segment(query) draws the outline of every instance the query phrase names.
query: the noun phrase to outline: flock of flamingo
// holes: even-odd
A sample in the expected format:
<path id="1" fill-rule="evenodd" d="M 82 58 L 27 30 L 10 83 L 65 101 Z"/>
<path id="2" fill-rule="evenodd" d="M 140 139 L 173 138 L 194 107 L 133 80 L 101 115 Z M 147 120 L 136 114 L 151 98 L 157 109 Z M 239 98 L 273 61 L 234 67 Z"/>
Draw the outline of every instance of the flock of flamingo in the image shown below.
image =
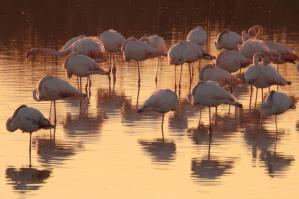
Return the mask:
<path id="1" fill-rule="evenodd" d="M 283 44 L 271 41 L 263 40 L 263 27 L 255 25 L 240 34 L 229 30 L 222 31 L 217 37 L 214 45 L 220 52 L 217 57 L 210 54 L 204 49 L 208 39 L 208 34 L 203 28 L 199 26 L 189 32 L 186 39 L 175 44 L 168 51 L 164 39 L 158 35 L 146 36 L 139 39 L 132 37 L 127 39 L 120 33 L 114 30 L 107 30 L 95 37 L 81 35 L 71 39 L 59 50 L 44 48 L 33 48 L 27 52 L 27 58 L 36 55 L 46 55 L 60 57 L 67 57 L 64 62 L 64 68 L 69 79 L 73 75 L 77 77 L 78 89 L 66 81 L 53 76 L 47 75 L 40 79 L 33 93 L 33 98 L 38 101 L 51 101 L 50 112 L 51 117 L 52 105 L 54 109 L 54 124 L 37 109 L 23 105 L 16 109 L 11 117 L 6 122 L 7 131 L 13 132 L 19 129 L 30 134 L 30 143 L 29 150 L 31 150 L 31 134 L 40 129 L 54 128 L 56 124 L 56 100 L 70 97 L 83 98 L 88 97 L 88 90 L 91 86 L 90 76 L 95 74 L 107 75 L 111 82 L 111 74 L 115 82 L 116 66 L 116 57 L 118 53 L 122 53 L 124 61 L 136 61 L 138 72 L 138 87 L 140 87 L 141 77 L 139 66 L 139 62 L 147 59 L 158 58 L 155 82 L 157 82 L 157 74 L 161 65 L 161 57 L 168 57 L 169 65 L 174 65 L 175 81 L 174 91 L 169 89 L 156 89 L 137 112 L 153 111 L 163 114 L 161 127 L 163 136 L 163 125 L 165 112 L 173 111 L 177 108 L 179 100 L 177 93 L 180 93 L 183 65 L 187 63 L 189 70 L 190 87 L 187 99 L 193 106 L 208 107 L 209 111 L 209 123 L 211 128 L 211 107 L 217 107 L 222 104 L 226 104 L 242 108 L 242 104 L 238 102 L 233 93 L 233 87 L 243 84 L 247 84 L 251 86 L 250 99 L 250 108 L 252 103 L 253 87 L 256 88 L 255 108 L 256 107 L 258 90 L 261 89 L 262 95 L 262 102 L 259 110 L 262 115 L 275 115 L 276 123 L 276 115 L 284 113 L 289 109 L 295 108 L 296 97 L 290 97 L 277 90 L 271 90 L 270 87 L 275 85 L 280 86 L 290 85 L 291 83 L 279 74 L 278 65 L 288 62 L 296 64 L 299 59 L 295 52 Z M 191 89 L 193 79 L 194 69 L 190 64 L 202 59 L 212 60 L 210 64 L 201 67 L 197 84 Z M 82 90 L 82 77 L 87 78 L 84 94 Z M 181 66 L 178 87 L 177 86 L 177 66 Z M 265 88 L 270 88 L 266 97 L 263 93 Z M 109 69 L 104 68 L 102 63 L 109 63 Z M 271 64 L 277 64 L 276 70 Z M 245 72 L 240 72 L 244 68 Z"/>

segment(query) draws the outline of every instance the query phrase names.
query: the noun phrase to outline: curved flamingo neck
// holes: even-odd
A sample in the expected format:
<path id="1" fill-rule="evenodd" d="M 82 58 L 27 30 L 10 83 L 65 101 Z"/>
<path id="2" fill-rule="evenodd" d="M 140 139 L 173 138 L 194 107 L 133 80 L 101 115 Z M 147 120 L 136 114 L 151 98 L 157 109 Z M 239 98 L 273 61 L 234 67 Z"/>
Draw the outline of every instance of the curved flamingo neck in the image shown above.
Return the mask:
<path id="1" fill-rule="evenodd" d="M 29 56 L 31 54 L 37 55 L 36 54 L 48 55 L 52 56 L 59 57 L 65 56 L 71 53 L 72 51 L 72 47 L 70 47 L 64 50 L 61 50 L 59 51 L 48 48 L 35 48 L 31 49 L 29 53 L 28 52 Z"/>
<path id="2" fill-rule="evenodd" d="M 259 61 L 259 58 L 262 57 L 264 59 L 262 54 L 260 53 L 255 53 L 253 57 L 253 61 L 254 65 L 258 65 Z"/>

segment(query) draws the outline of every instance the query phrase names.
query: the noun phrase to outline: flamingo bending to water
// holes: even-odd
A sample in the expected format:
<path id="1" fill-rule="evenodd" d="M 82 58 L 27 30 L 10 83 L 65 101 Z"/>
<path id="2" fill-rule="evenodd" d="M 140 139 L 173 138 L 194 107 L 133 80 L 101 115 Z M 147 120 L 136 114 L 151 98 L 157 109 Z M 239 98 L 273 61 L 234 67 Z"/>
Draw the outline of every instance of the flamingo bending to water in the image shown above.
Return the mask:
<path id="1" fill-rule="evenodd" d="M 51 101 L 50 112 L 51 116 L 52 101 L 54 105 L 54 122 L 56 125 L 56 100 L 63 99 L 69 97 L 78 97 L 76 98 L 86 97 L 86 95 L 79 91 L 74 87 L 67 82 L 59 78 L 48 75 L 47 75 L 40 79 L 37 85 L 35 90 L 33 90 L 33 98 L 37 101 Z"/>
<path id="2" fill-rule="evenodd" d="M 29 147 L 29 151 L 30 167 L 31 165 L 31 141 L 32 133 L 40 129 L 45 129 L 54 128 L 54 124 L 53 126 L 48 119 L 46 119 L 40 111 L 32 107 L 29 107 L 25 105 L 22 105 L 16 109 L 12 117 L 8 118 L 6 124 L 6 129 L 11 132 L 13 132 L 19 129 L 23 132 L 27 132 L 30 134 Z"/>
<path id="3" fill-rule="evenodd" d="M 154 111 L 162 114 L 162 120 L 161 127 L 163 139 L 164 139 L 163 127 L 164 119 L 164 114 L 170 111 L 174 111 L 176 108 L 178 104 L 178 98 L 175 92 L 172 91 L 168 89 L 159 89 L 155 91 L 154 91 L 148 99 L 144 102 L 143 106 L 139 109 L 138 108 L 138 113 L 140 113 L 146 111 Z"/>
<path id="4" fill-rule="evenodd" d="M 60 57 L 68 55 L 73 52 L 74 52 L 88 56 L 93 59 L 95 59 L 95 61 L 99 63 L 107 61 L 103 53 L 104 51 L 104 47 L 102 42 L 96 37 L 77 36 L 79 37 L 77 37 L 73 38 L 67 42 L 61 50 L 55 50 L 47 48 L 33 48 L 29 51 L 27 53 L 27 58 L 31 56 L 40 54 L 43 55 L 48 55 L 58 57 Z"/>

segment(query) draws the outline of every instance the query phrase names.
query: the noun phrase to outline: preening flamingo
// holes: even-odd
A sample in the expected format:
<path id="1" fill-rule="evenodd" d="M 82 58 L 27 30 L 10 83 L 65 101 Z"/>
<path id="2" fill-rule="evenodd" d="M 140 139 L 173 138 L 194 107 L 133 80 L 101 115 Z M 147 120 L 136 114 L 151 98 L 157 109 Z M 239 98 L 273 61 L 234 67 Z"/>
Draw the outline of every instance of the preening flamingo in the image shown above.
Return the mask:
<path id="1" fill-rule="evenodd" d="M 124 36 L 120 33 L 112 29 L 108 30 L 107 30 L 98 35 L 98 36 L 103 43 L 105 50 L 105 51 L 109 53 L 110 70 L 112 68 L 112 72 L 115 73 L 116 71 L 115 63 L 115 59 L 116 53 L 121 52 L 121 47 L 122 45 L 125 41 L 126 40 Z M 113 60 L 113 67 L 112 67 L 111 66 Z"/>
<path id="2" fill-rule="evenodd" d="M 140 113 L 146 111 L 154 111 L 162 114 L 162 120 L 161 127 L 163 139 L 164 139 L 163 125 L 164 121 L 164 114 L 170 111 L 174 111 L 176 108 L 178 104 L 178 98 L 175 92 L 172 91 L 168 89 L 159 89 L 155 91 L 154 91 L 148 99 L 144 102 L 143 106 L 139 109 L 138 108 L 138 113 Z"/>
<path id="3" fill-rule="evenodd" d="M 65 60 L 64 65 L 64 69 L 66 70 L 66 74 L 68 78 L 71 78 L 73 74 L 79 77 L 79 81 L 80 87 L 79 85 L 79 90 L 82 91 L 82 86 L 81 77 L 87 77 L 86 90 L 86 94 L 87 92 L 87 87 L 91 88 L 91 82 L 90 75 L 95 74 L 100 74 L 109 75 L 109 71 L 98 65 L 94 60 L 87 56 L 78 54 L 77 53 L 73 53 Z"/>
<path id="4" fill-rule="evenodd" d="M 197 26 L 197 27 L 191 30 L 188 34 L 186 40 L 189 41 L 193 42 L 201 46 L 202 46 L 207 43 L 208 39 L 208 35 L 206 31 L 200 26 Z"/>
<path id="5" fill-rule="evenodd" d="M 124 42 L 121 49 L 122 49 L 124 60 L 127 61 L 133 60 L 137 62 L 138 72 L 138 85 L 140 85 L 141 78 L 140 75 L 140 71 L 139 62 L 142 61 L 147 60 L 145 59 L 156 57 L 158 53 L 158 51 L 156 48 L 149 44 L 137 39 L 133 37 L 130 37 Z"/>
<path id="6" fill-rule="evenodd" d="M 246 58 L 246 57 L 239 52 L 234 50 L 224 50 L 220 52 L 216 58 L 216 66 L 224 69 L 231 73 L 239 70 L 246 67 L 252 63 L 251 59 Z"/>
<path id="7" fill-rule="evenodd" d="M 152 35 L 152 36 L 145 37 L 145 36 L 140 39 L 141 40 L 151 45 L 158 50 L 157 51 L 156 57 L 158 58 L 158 62 L 156 72 L 155 82 L 157 83 L 157 78 L 159 66 L 161 65 L 161 58 L 167 56 L 167 49 L 165 41 L 161 36 L 156 35 Z"/>
<path id="8" fill-rule="evenodd" d="M 13 114 L 13 116 L 9 118 L 8 119 L 6 123 L 6 129 L 11 132 L 13 132 L 19 129 L 23 132 L 27 132 L 30 134 L 29 147 L 29 153 L 30 167 L 31 165 L 31 141 L 32 133 L 40 129 L 45 129 L 54 128 L 54 124 L 53 126 L 48 119 L 46 119 L 40 111 L 32 107 L 29 107 L 25 105 L 22 105 L 17 108 Z"/>
<path id="9" fill-rule="evenodd" d="M 27 53 L 27 58 L 31 56 L 40 54 L 43 55 L 48 55 L 53 56 L 60 57 L 68 55 L 73 52 L 74 52 L 88 56 L 93 59 L 97 62 L 99 63 L 107 61 L 103 53 L 104 52 L 104 48 L 103 44 L 99 38 L 95 37 L 78 36 L 69 40 L 61 50 L 55 50 L 47 48 L 33 48 L 29 51 Z"/>
<path id="10" fill-rule="evenodd" d="M 262 104 L 260 108 L 261 114 L 264 115 L 275 115 L 275 120 L 276 130 L 277 132 L 277 124 L 276 115 L 281 114 L 285 112 L 290 109 L 296 109 L 294 100 L 285 94 L 281 92 L 277 92 L 272 90 L 267 96 L 265 100 Z M 261 120 L 261 128 L 262 126 L 262 118 Z"/>
<path id="11" fill-rule="evenodd" d="M 225 30 L 218 34 L 218 35 L 215 42 L 215 46 L 218 50 L 220 49 L 237 50 L 240 45 L 242 44 L 242 40 L 241 36 L 237 33 L 229 30 Z"/>
<path id="12" fill-rule="evenodd" d="M 208 106 L 209 110 L 209 123 L 211 127 L 211 112 L 210 108 L 212 107 L 216 107 L 222 104 L 227 104 L 242 108 L 242 106 L 231 93 L 228 92 L 221 86 L 216 82 L 212 81 L 208 81 L 204 82 L 200 82 L 195 86 L 192 89 L 188 97 L 192 105 Z"/>
<path id="13" fill-rule="evenodd" d="M 253 86 L 255 86 L 257 90 L 256 91 L 256 100 L 257 100 L 258 89 L 261 88 L 262 90 L 262 102 L 263 100 L 263 88 L 266 88 L 271 86 L 272 85 L 278 85 L 283 86 L 292 84 L 291 83 L 291 82 L 286 80 L 274 69 L 270 63 L 269 58 L 265 55 L 261 53 L 255 53 L 253 59 L 253 65 L 249 66 L 247 70 L 245 71 L 244 76 L 246 83 L 250 84 L 251 86 L 250 101 L 250 105 L 251 107 L 251 102 Z M 261 59 L 262 57 L 263 63 L 259 63 L 259 62 L 260 57 Z M 255 102 L 256 105 L 256 101 Z"/>
<path id="14" fill-rule="evenodd" d="M 50 115 L 51 115 L 52 103 L 53 101 L 54 107 L 54 122 L 56 125 L 56 100 L 63 99 L 69 97 L 74 97 L 79 98 L 84 97 L 87 95 L 77 90 L 77 89 L 67 82 L 59 78 L 48 75 L 47 75 L 42 78 L 39 81 L 37 85 L 35 90 L 33 90 L 33 98 L 37 101 L 51 101 L 50 111 Z"/>

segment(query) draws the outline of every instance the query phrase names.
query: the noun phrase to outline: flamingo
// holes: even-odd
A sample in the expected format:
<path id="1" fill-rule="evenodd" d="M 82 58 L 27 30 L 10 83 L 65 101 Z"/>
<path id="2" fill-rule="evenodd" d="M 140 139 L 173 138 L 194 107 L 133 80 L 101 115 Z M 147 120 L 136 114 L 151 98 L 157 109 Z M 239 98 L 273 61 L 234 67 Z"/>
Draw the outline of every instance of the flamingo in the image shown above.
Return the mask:
<path id="1" fill-rule="evenodd" d="M 200 26 L 197 26 L 197 27 L 191 30 L 188 34 L 186 40 L 189 41 L 193 42 L 201 46 L 202 46 L 207 43 L 208 39 L 208 35 L 206 31 Z"/>
<path id="2" fill-rule="evenodd" d="M 126 40 L 124 36 L 120 33 L 112 29 L 108 30 L 107 30 L 98 35 L 98 37 L 103 43 L 106 52 L 107 51 L 109 53 L 109 57 L 110 63 L 111 64 L 111 59 L 113 60 L 113 64 L 112 71 L 114 73 L 116 72 L 115 61 L 115 57 L 116 53 L 121 52 L 121 47 L 125 40 Z M 110 71 L 111 69 L 111 65 L 110 66 Z"/>
<path id="3" fill-rule="evenodd" d="M 66 74 L 68 78 L 71 78 L 73 74 L 80 78 L 79 79 L 80 85 L 79 90 L 83 90 L 82 89 L 81 77 L 87 77 L 86 90 L 87 93 L 87 87 L 91 88 L 91 82 L 90 75 L 95 74 L 100 74 L 109 75 L 109 71 L 106 70 L 97 64 L 94 60 L 87 56 L 75 53 L 73 53 L 65 60 L 64 65 L 64 69 L 66 70 Z"/>
<path id="4" fill-rule="evenodd" d="M 158 57 L 158 62 L 156 72 L 155 82 L 157 83 L 158 68 L 159 68 L 161 62 L 161 58 L 167 56 L 167 50 L 165 40 L 160 36 L 156 35 L 152 35 L 152 36 L 145 37 L 145 36 L 140 39 L 141 40 L 151 45 L 158 50 L 157 51 L 156 57 Z"/>
<path id="5" fill-rule="evenodd" d="M 54 107 L 54 122 L 56 125 L 56 100 L 63 99 L 69 97 L 75 97 L 79 98 L 84 97 L 87 95 L 79 91 L 67 82 L 59 78 L 48 75 L 46 75 L 38 81 L 38 83 L 36 87 L 37 88 L 33 90 L 33 98 L 37 101 L 51 101 L 50 111 L 50 115 L 51 115 L 52 103 L 53 101 Z"/>
<path id="6" fill-rule="evenodd" d="M 138 113 L 140 113 L 146 111 L 154 111 L 162 114 L 162 121 L 161 126 L 163 141 L 164 139 L 164 134 L 163 129 L 164 117 L 165 113 L 169 112 L 170 111 L 174 111 L 176 108 L 178 104 L 178 98 L 176 94 L 176 93 L 169 89 L 159 89 L 155 91 L 154 91 L 148 99 L 144 102 L 143 106 L 139 109 L 138 108 Z"/>
<path id="7" fill-rule="evenodd" d="M 47 129 L 54 128 L 54 124 L 53 126 L 48 119 L 46 119 L 40 111 L 32 107 L 29 107 L 25 105 L 22 105 L 17 108 L 13 114 L 13 116 L 7 119 L 6 125 L 6 129 L 11 132 L 13 132 L 19 129 L 23 132 L 28 132 L 30 136 L 29 145 L 29 153 L 30 167 L 31 165 L 31 143 L 32 133 L 39 130 L 40 129 Z"/>
<path id="8" fill-rule="evenodd" d="M 46 48 L 33 48 L 27 52 L 27 58 L 31 56 L 39 54 L 60 57 L 68 55 L 73 52 L 74 52 L 88 56 L 93 59 L 95 59 L 95 61 L 99 63 L 107 61 L 103 53 L 104 51 L 104 47 L 102 42 L 96 37 L 77 36 L 79 37 L 77 37 L 73 38 L 66 43 L 62 49 L 57 51 L 52 49 Z"/>
<path id="9" fill-rule="evenodd" d="M 261 88 L 262 90 L 262 101 L 263 99 L 263 88 L 269 87 L 272 85 L 278 85 L 283 86 L 292 84 L 291 83 L 291 82 L 284 79 L 270 64 L 269 58 L 265 55 L 261 53 L 255 53 L 253 59 L 253 65 L 249 66 L 247 70 L 246 70 L 244 74 L 245 82 L 251 85 L 250 102 L 250 106 L 251 104 L 252 90 L 253 90 L 252 85 L 256 87 L 256 99 L 257 101 L 257 97 L 258 89 Z M 259 63 L 259 58 L 263 58 L 263 63 Z"/>
<path id="10" fill-rule="evenodd" d="M 251 59 L 246 58 L 244 55 L 237 51 L 233 50 L 222 50 L 216 58 L 216 66 L 224 69 L 231 73 L 239 70 L 246 67 L 252 63 Z"/>
<path id="11" fill-rule="evenodd" d="M 261 115 L 275 115 L 275 120 L 276 130 L 277 132 L 277 118 L 276 118 L 278 114 L 281 114 L 285 112 L 290 109 L 295 109 L 295 102 L 290 97 L 285 94 L 281 92 L 277 92 L 272 90 L 267 96 L 265 100 L 262 104 L 260 108 Z M 261 119 L 261 128 L 262 126 L 262 117 Z"/>
<path id="12" fill-rule="evenodd" d="M 218 34 L 218 35 L 215 42 L 215 46 L 218 50 L 221 49 L 236 50 L 238 49 L 238 46 L 242 44 L 242 40 L 241 36 L 237 33 L 229 30 L 225 30 Z"/>
<path id="13" fill-rule="evenodd" d="M 149 44 L 137 39 L 133 37 L 130 37 L 124 42 L 121 49 L 122 49 L 124 60 L 127 61 L 133 60 L 137 62 L 138 72 L 138 84 L 140 87 L 140 83 L 141 79 L 140 74 L 139 61 L 143 61 L 149 58 L 157 57 L 155 56 L 158 54 L 158 50 L 156 48 Z"/>
<path id="14" fill-rule="evenodd" d="M 181 86 L 181 81 L 182 67 L 184 63 L 188 63 L 189 69 L 190 85 L 190 87 L 192 82 L 191 67 L 191 63 L 196 61 L 200 59 L 205 59 L 210 60 L 215 58 L 215 57 L 206 52 L 202 47 L 193 42 L 189 41 L 180 41 L 171 47 L 168 52 L 168 56 L 169 64 L 174 65 L 175 71 L 175 81 L 176 79 L 176 67 L 177 65 L 181 65 L 181 69 L 179 81 L 179 89 Z M 175 82 L 175 89 L 176 87 L 176 80 Z"/>
<path id="15" fill-rule="evenodd" d="M 192 89 L 188 97 L 189 102 L 194 106 L 197 105 L 204 106 L 208 106 L 209 110 L 209 124 L 211 127 L 211 112 L 210 108 L 212 107 L 216 107 L 222 104 L 227 104 L 242 108 L 242 104 L 240 104 L 232 94 L 228 92 L 221 86 L 216 82 L 212 81 L 207 81 L 205 82 L 200 82 L 195 86 Z"/>
<path id="16" fill-rule="evenodd" d="M 240 85 L 242 82 L 241 80 L 233 75 L 227 71 L 219 67 L 217 67 L 213 64 L 207 64 L 207 65 L 203 67 L 200 71 L 199 76 L 199 80 L 204 81 L 214 81 L 218 83 L 223 86 L 224 86 L 228 85 L 231 89 L 231 94 L 232 92 L 232 87 Z"/>

